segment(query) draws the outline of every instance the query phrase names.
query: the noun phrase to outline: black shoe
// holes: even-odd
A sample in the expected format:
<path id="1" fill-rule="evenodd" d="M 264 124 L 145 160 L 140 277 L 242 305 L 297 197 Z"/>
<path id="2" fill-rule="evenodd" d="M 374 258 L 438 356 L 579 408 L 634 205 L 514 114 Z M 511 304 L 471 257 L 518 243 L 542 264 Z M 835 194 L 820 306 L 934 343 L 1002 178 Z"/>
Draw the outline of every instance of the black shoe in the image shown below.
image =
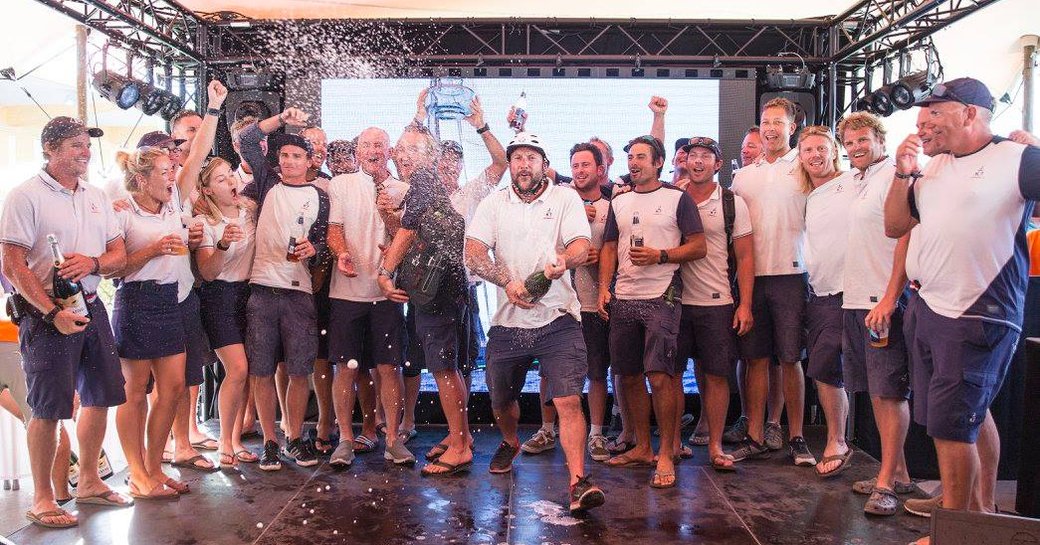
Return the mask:
<path id="1" fill-rule="evenodd" d="M 293 459 L 298 466 L 305 467 L 315 466 L 318 462 L 316 455 L 309 442 L 301 438 L 297 438 L 288 442 L 283 452 L 287 457 Z"/>
<path id="2" fill-rule="evenodd" d="M 729 453 L 733 458 L 736 463 L 747 459 L 760 459 L 767 458 L 771 455 L 768 447 L 755 441 L 748 435 L 740 444 L 737 449 Z"/>
<path id="3" fill-rule="evenodd" d="M 605 493 L 598 487 L 592 484 L 588 475 L 584 477 L 580 477 L 576 483 L 570 486 L 570 511 L 572 514 L 584 512 L 596 507 L 603 505 L 605 501 Z"/>
<path id="4" fill-rule="evenodd" d="M 263 453 L 258 464 L 260 469 L 266 471 L 275 471 L 281 469 L 281 462 L 279 456 L 279 445 L 274 441 L 267 441 L 264 445 Z"/>
<path id="5" fill-rule="evenodd" d="M 511 445 L 504 440 L 496 450 L 489 464 L 489 472 L 493 474 L 501 474 L 510 472 L 512 469 L 512 463 L 520 451 L 520 449 Z"/>

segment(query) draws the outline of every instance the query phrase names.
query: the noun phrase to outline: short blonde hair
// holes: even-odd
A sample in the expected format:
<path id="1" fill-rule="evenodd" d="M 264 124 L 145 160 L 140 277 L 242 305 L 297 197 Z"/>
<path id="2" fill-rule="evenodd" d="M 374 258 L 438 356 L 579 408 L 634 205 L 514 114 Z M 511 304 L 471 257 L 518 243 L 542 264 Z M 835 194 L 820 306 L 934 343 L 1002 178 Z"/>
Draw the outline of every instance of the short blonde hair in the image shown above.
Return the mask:
<path id="1" fill-rule="evenodd" d="M 827 127 L 819 125 L 812 125 L 806 127 L 800 131 L 797 142 L 800 156 L 800 145 L 806 139 L 812 136 L 821 136 L 827 139 L 834 149 L 834 153 L 832 161 L 835 172 L 840 174 L 842 172 L 838 157 L 838 144 L 831 130 Z M 804 193 L 808 194 L 814 189 L 808 172 L 799 158 L 798 167 L 798 172 L 801 182 L 802 189 Z"/>
<path id="2" fill-rule="evenodd" d="M 139 191 L 140 187 L 139 177 L 148 177 L 154 169 L 156 159 L 161 157 L 168 158 L 167 150 L 157 147 L 143 147 L 135 150 L 121 150 L 116 152 L 116 161 L 124 175 L 124 187 L 131 193 Z"/>
<path id="3" fill-rule="evenodd" d="M 793 123 L 797 121 L 797 108 L 794 102 L 786 98 L 781 97 L 777 97 L 768 101 L 762 108 L 762 112 L 770 108 L 782 108 L 789 120 Z"/>
<path id="4" fill-rule="evenodd" d="M 869 127 L 882 144 L 885 142 L 886 131 L 879 117 L 869 112 L 863 111 L 859 111 L 850 114 L 841 120 L 837 127 L 836 134 L 839 140 L 843 142 L 844 138 L 844 134 L 846 130 L 858 130 Z"/>

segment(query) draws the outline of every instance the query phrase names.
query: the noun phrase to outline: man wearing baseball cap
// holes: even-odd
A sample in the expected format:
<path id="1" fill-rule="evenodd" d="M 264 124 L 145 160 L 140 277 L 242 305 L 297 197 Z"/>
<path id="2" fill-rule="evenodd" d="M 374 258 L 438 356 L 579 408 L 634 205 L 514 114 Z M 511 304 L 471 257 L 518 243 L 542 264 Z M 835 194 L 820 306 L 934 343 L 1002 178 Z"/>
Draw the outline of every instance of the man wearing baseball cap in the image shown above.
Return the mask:
<path id="1" fill-rule="evenodd" d="M 906 311 L 904 329 L 910 357 L 915 421 L 925 426 L 936 445 L 943 491 L 942 508 L 993 512 L 1000 439 L 989 408 L 1004 379 L 1021 333 L 1028 266 L 1025 226 L 1040 192 L 1040 148 L 1025 145 L 991 134 L 994 99 L 984 84 L 972 78 L 959 78 L 937 85 L 930 96 L 919 102 L 918 132 L 907 137 L 897 149 L 895 175 L 885 201 L 885 231 L 889 237 L 899 237 L 914 229 L 907 249 L 906 272 L 914 292 Z M 918 158 L 921 151 L 932 159 L 921 169 Z M 925 506 L 907 501 L 906 510 L 914 512 Z M 927 537 L 917 543 L 930 543 Z"/>
<path id="2" fill-rule="evenodd" d="M 548 402 L 555 406 L 560 420 L 560 436 L 569 472 L 569 504 L 571 512 L 581 512 L 604 504 L 604 491 L 592 484 L 584 466 L 585 419 L 580 402 L 587 370 L 586 350 L 580 323 L 580 307 L 570 274 L 564 273 L 585 263 L 590 245 L 590 230 L 581 197 L 571 189 L 549 183 L 545 174 L 548 163 L 539 137 L 521 131 L 507 146 L 506 155 L 512 180 L 510 186 L 494 192 L 480 203 L 467 229 L 466 260 L 471 272 L 498 286 L 499 307 L 493 317 L 487 345 L 487 380 L 494 416 L 504 438 L 490 462 L 491 473 L 508 473 L 520 448 L 517 427 L 520 413 L 518 401 L 526 372 L 534 358 L 539 360 Z M 529 290 L 542 286 L 541 297 L 533 297 Z M 524 281 L 531 276 L 540 281 Z M 545 275 L 540 280 L 533 273 Z"/>
<path id="3" fill-rule="evenodd" d="M 34 502 L 25 517 L 41 526 L 63 528 L 78 525 L 77 517 L 56 505 L 50 477 L 56 454 L 57 421 L 73 417 L 73 398 L 78 389 L 81 402 L 77 427 L 80 455 L 83 460 L 98 460 L 105 432 L 108 408 L 125 403 L 124 382 L 105 305 L 95 294 L 102 275 L 122 270 L 126 259 L 123 236 L 104 191 L 81 180 L 86 175 L 90 157 L 90 138 L 102 136 L 102 131 L 68 117 L 57 117 L 48 122 L 40 136 L 46 163 L 39 173 L 10 191 L 0 215 L 0 258 L 4 275 L 13 285 L 17 294 L 12 296 L 19 327 L 19 342 L 32 417 L 27 427 L 29 452 L 34 484 Z M 82 464 L 76 502 L 113 506 L 131 506 L 132 500 L 110 489 L 99 476 L 96 463 Z M 73 304 L 72 297 L 59 302 L 52 293 L 54 260 L 48 238 L 54 236 L 65 259 L 57 271 L 64 278 L 82 286 L 82 303 Z"/>

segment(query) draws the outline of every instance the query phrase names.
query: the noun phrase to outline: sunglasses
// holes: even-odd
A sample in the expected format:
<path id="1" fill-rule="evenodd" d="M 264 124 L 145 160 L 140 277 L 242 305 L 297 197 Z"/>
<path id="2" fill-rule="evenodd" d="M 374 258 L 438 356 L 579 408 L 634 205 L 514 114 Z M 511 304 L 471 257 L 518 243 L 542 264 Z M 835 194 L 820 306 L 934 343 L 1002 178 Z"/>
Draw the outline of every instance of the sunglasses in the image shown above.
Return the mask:
<path id="1" fill-rule="evenodd" d="M 688 145 L 697 146 L 702 146 L 713 147 L 719 145 L 716 141 L 711 138 L 707 137 L 696 137 L 690 139 Z"/>
<path id="2" fill-rule="evenodd" d="M 965 106 L 971 106 L 969 104 L 950 89 L 944 84 L 941 83 L 933 87 L 931 95 L 933 97 L 942 99 L 946 98 L 951 99 Z"/>

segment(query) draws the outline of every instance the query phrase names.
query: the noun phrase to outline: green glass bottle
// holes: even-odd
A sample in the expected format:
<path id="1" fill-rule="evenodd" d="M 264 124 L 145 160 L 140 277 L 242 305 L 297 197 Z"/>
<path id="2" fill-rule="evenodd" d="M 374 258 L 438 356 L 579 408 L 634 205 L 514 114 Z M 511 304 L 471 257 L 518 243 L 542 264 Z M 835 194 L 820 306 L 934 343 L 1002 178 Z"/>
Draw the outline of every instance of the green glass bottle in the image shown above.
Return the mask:
<path id="1" fill-rule="evenodd" d="M 536 302 L 548 292 L 553 281 L 546 277 L 543 270 L 537 270 L 526 278 L 524 282 L 525 288 L 530 295 L 532 303 Z"/>

